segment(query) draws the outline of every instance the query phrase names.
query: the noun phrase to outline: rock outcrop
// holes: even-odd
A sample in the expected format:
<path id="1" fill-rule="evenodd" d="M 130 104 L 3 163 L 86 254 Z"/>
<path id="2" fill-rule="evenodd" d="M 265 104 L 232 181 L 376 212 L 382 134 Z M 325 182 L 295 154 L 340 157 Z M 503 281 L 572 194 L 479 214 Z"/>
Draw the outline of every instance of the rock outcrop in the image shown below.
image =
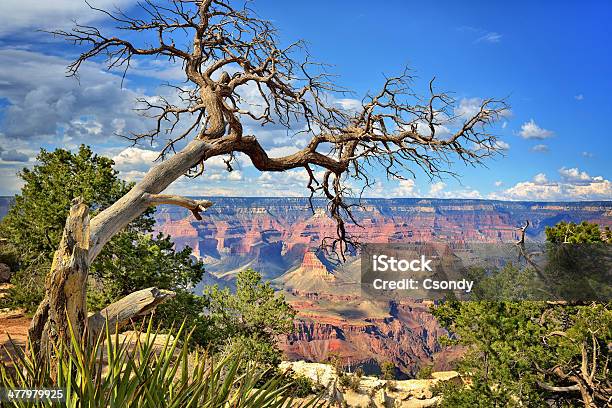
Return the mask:
<path id="1" fill-rule="evenodd" d="M 341 381 L 335 369 L 331 365 L 318 363 L 310 363 L 301 361 L 282 362 L 280 368 L 293 376 L 303 376 L 308 378 L 313 382 L 325 388 L 325 398 L 348 407 L 413 408 L 429 407 L 437 405 L 440 397 L 433 394 L 433 387 L 440 382 L 448 382 L 463 383 L 457 371 L 433 372 L 429 379 L 395 380 L 390 381 L 368 376 L 359 377 L 353 373 L 345 373 L 341 375 L 350 378 L 349 382 L 357 385 L 350 387 L 343 386 Z"/>

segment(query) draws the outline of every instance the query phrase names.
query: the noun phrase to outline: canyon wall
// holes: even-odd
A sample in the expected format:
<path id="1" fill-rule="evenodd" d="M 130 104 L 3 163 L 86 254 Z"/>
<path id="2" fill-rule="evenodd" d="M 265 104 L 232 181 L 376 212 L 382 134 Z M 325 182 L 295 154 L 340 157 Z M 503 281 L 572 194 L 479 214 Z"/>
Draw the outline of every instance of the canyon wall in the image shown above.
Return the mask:
<path id="1" fill-rule="evenodd" d="M 394 362 L 400 377 L 411 377 L 424 365 L 432 365 L 438 370 L 452 369 L 452 363 L 461 353 L 460 349 L 440 346 L 439 337 L 447 335 L 430 313 L 428 304 L 412 302 L 394 303 L 361 298 L 358 288 L 359 272 L 359 259 L 353 255 L 345 264 L 337 263 L 317 249 L 325 237 L 334 237 L 336 225 L 323 211 L 325 202 L 314 200 L 314 213 L 305 198 L 224 198 L 206 197 L 216 204 L 205 213 L 202 221 L 194 220 L 184 208 L 161 206 L 156 213 L 158 231 L 172 235 L 177 247 L 191 247 L 195 256 L 204 261 L 210 276 L 220 283 L 231 286 L 232 279 L 239 270 L 250 267 L 260 272 L 279 289 L 298 312 L 294 333 L 278 340 L 288 359 L 318 362 L 339 356 L 347 367 L 361 366 L 369 373 L 377 373 L 384 361 Z M 530 240 L 544 240 L 544 228 L 563 220 L 577 222 L 586 220 L 612 226 L 612 202 L 551 203 L 472 200 L 399 199 L 365 199 L 354 214 L 361 227 L 350 225 L 347 230 L 362 242 L 376 243 L 429 241 L 450 242 L 455 244 L 485 242 L 515 242 L 519 237 L 519 228 L 528 219 L 531 225 L 526 234 Z"/>

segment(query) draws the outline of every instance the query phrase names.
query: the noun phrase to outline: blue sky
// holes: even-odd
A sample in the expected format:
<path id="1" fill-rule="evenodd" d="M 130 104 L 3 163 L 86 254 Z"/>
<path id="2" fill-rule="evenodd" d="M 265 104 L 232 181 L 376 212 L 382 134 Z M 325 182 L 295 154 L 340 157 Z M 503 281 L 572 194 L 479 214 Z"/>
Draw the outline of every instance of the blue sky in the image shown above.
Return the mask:
<path id="1" fill-rule="evenodd" d="M 415 180 L 386 182 L 383 178 L 368 196 L 415 196 L 489 198 L 520 200 L 569 200 L 612 199 L 612 191 L 609 141 L 610 131 L 606 119 L 612 117 L 612 53 L 611 36 L 612 4 L 606 1 L 478 2 L 426 2 L 388 1 L 376 6 L 364 1 L 327 1 L 291 2 L 256 0 L 252 5 L 259 15 L 275 22 L 283 43 L 304 38 L 316 60 L 332 64 L 340 84 L 355 92 L 345 98 L 360 99 L 368 90 L 375 91 L 385 76 L 400 72 L 406 64 L 416 73 L 415 89 L 420 90 L 434 74 L 438 88 L 453 92 L 459 106 L 468 109 L 487 97 L 506 97 L 512 113 L 503 119 L 495 131 L 508 146 L 504 156 L 487 162 L 488 168 L 467 168 L 459 163 L 452 168 L 462 176 L 460 182 L 452 179 L 431 182 L 419 172 Z M 134 97 L 168 91 L 158 88 L 161 81 L 180 79 L 180 69 L 166 64 L 141 63 L 121 88 L 118 74 L 104 72 L 95 62 L 85 67 L 79 83 L 63 76 L 63 68 L 74 54 L 75 49 L 46 35 L 32 32 L 32 28 L 69 27 L 71 19 L 105 25 L 104 20 L 92 13 L 78 0 L 57 0 L 51 6 L 32 0 L 3 0 L 0 11 L 0 194 L 14 194 L 20 186 L 14 172 L 25 166 L 33 166 L 38 148 L 74 148 L 82 142 L 93 146 L 96 151 L 114 158 L 123 177 L 137 181 L 156 156 L 149 146 L 130 147 L 126 141 L 111 135 L 116 131 L 148 127 L 132 110 Z M 304 174 L 298 171 L 280 175 L 260 174 L 244 159 L 238 172 L 224 173 L 221 161 L 211 163 L 209 170 L 201 180 L 179 180 L 171 190 L 192 195 L 305 195 Z M 296 141 L 277 135 L 275 129 L 260 131 L 263 143 L 280 154 L 295 149 Z M 130 0 L 99 0 L 93 3 L 104 7 L 114 3 L 129 11 L 134 2 Z"/>

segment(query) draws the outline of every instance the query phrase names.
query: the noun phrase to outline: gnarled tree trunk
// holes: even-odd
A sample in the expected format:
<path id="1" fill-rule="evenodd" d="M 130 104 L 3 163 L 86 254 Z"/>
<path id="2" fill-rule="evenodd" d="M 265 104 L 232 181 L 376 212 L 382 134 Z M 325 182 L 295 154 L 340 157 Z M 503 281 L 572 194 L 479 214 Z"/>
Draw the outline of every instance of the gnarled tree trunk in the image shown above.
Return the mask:
<path id="1" fill-rule="evenodd" d="M 107 322 L 111 332 L 121 327 L 134 318 L 151 312 L 157 305 L 174 296 L 174 292 L 152 288 L 144 289 L 133 293 L 108 306 L 104 309 L 88 317 L 86 301 L 88 271 L 90 266 L 89 247 L 90 243 L 89 216 L 88 207 L 78 198 L 70 209 L 59 247 L 55 254 L 50 273 L 46 281 L 46 294 L 33 319 L 29 329 L 29 341 L 33 352 L 37 354 L 41 351 L 47 356 L 52 344 L 69 343 L 71 335 L 71 327 L 75 336 L 83 341 L 94 341 L 103 330 Z"/>
<path id="2" fill-rule="evenodd" d="M 70 210 L 59 247 L 55 254 L 49 275 L 46 281 L 46 295 L 32 322 L 29 333 L 29 339 L 35 351 L 46 350 L 50 342 L 64 341 L 68 342 L 70 337 L 69 324 L 77 335 L 85 331 L 87 314 L 86 301 L 86 284 L 89 267 L 88 255 L 89 249 L 89 214 L 88 207 L 80 200 L 76 200 Z"/>

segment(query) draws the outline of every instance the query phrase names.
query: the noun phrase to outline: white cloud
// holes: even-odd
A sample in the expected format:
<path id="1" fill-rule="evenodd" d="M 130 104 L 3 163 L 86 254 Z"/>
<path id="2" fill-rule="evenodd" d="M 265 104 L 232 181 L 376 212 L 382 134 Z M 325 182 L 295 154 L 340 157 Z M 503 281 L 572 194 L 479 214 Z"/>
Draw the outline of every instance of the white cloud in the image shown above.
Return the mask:
<path id="1" fill-rule="evenodd" d="M 575 100 L 580 101 L 584 100 L 584 95 L 582 94 L 577 94 L 579 95 L 575 95 L 574 98 Z"/>
<path id="2" fill-rule="evenodd" d="M 601 176 L 592 177 L 587 173 L 576 168 L 560 168 L 559 172 L 561 176 L 561 180 L 557 181 L 551 181 L 542 173 L 537 174 L 532 181 L 528 181 L 520 182 L 509 188 L 503 191 L 490 194 L 489 198 L 507 200 L 563 201 L 596 200 L 608 200 L 612 199 L 612 182 Z"/>
<path id="3" fill-rule="evenodd" d="M 122 171 L 132 171 L 136 170 L 141 171 L 147 171 L 152 166 L 154 161 L 158 158 L 159 153 L 155 151 L 143 149 L 136 147 L 127 147 L 111 158 L 115 163 L 115 169 Z"/>
<path id="4" fill-rule="evenodd" d="M 477 199 L 482 198 L 481 193 L 477 190 L 469 187 L 457 190 L 447 191 L 443 190 L 448 186 L 443 182 L 438 182 L 431 184 L 429 192 L 426 197 L 436 198 L 457 199 Z"/>
<path id="5" fill-rule="evenodd" d="M 67 28 L 75 18 L 79 23 L 84 24 L 106 17 L 102 13 L 91 10 L 83 0 L 55 0 L 51 1 L 29 0 L 1 0 L 0 5 L 0 37 L 16 32 L 27 33 L 27 29 L 48 29 Z M 137 2 L 133 0 L 91 0 L 90 4 L 99 8 L 112 10 L 116 7 L 126 7 Z"/>
<path id="6" fill-rule="evenodd" d="M 495 143 L 495 147 L 500 150 L 509 150 L 510 148 L 510 144 L 506 142 L 501 140 L 497 140 Z"/>
<path id="7" fill-rule="evenodd" d="M 243 180 L 243 176 L 242 172 L 238 170 L 233 170 L 235 171 L 228 172 L 227 180 L 234 181 L 241 181 Z"/>
<path id="8" fill-rule="evenodd" d="M 483 100 L 480 98 L 474 97 L 476 98 L 463 98 L 459 101 L 459 105 L 454 109 L 454 114 L 465 119 L 468 119 L 476 115 L 479 111 Z"/>
<path id="9" fill-rule="evenodd" d="M 553 136 L 554 133 L 552 131 L 539 127 L 532 118 L 529 122 L 525 122 L 521 127 L 519 135 L 525 139 L 545 139 Z"/>
<path id="10" fill-rule="evenodd" d="M 408 179 L 404 180 L 398 180 L 398 186 L 390 191 L 390 196 L 402 198 L 407 197 L 419 197 L 420 193 L 418 189 L 414 180 L 412 179 Z"/>
<path id="11" fill-rule="evenodd" d="M 449 192 L 445 194 L 445 198 L 470 199 L 479 199 L 483 198 L 481 193 L 478 190 L 474 189 L 465 189 L 463 190 L 458 190 Z"/>
<path id="12" fill-rule="evenodd" d="M 489 196 L 493 199 L 512 200 L 554 200 L 561 196 L 561 190 L 559 185 L 543 185 L 533 182 L 528 181 L 524 182 L 520 182 L 501 193 L 494 193 Z"/>
<path id="13" fill-rule="evenodd" d="M 548 181 L 547 176 L 543 173 L 539 173 L 535 175 L 533 181 L 537 184 L 546 184 Z"/>
<path id="14" fill-rule="evenodd" d="M 446 186 L 447 185 L 443 182 L 437 182 L 430 185 L 429 195 L 433 197 L 438 195 L 438 194 L 442 192 L 442 191 Z"/>
<path id="15" fill-rule="evenodd" d="M 498 43 L 501 41 L 502 35 L 496 32 L 487 32 L 476 40 L 477 44 L 479 42 L 494 43 Z"/>
<path id="16" fill-rule="evenodd" d="M 473 117 L 479 112 L 484 101 L 482 98 L 474 97 L 472 98 L 463 98 L 459 100 L 459 104 L 454 109 L 454 115 L 460 118 L 464 119 L 468 119 Z M 505 118 L 513 116 L 511 109 L 505 109 L 500 112 L 500 116 Z M 503 128 L 507 127 L 507 123 L 508 122 L 504 121 L 501 126 Z"/>
<path id="17" fill-rule="evenodd" d="M 494 182 L 494 186 L 499 187 L 503 185 L 504 184 L 503 181 L 499 180 L 498 180 Z"/>
<path id="18" fill-rule="evenodd" d="M 537 144 L 530 149 L 532 152 L 545 153 L 549 152 L 550 150 L 548 145 L 544 144 Z"/>
<path id="19" fill-rule="evenodd" d="M 559 171 L 559 173 L 563 179 L 568 181 L 575 182 L 581 182 L 590 181 L 593 179 L 589 174 L 584 171 L 581 171 L 577 168 L 568 168 L 562 167 Z"/>
<path id="20" fill-rule="evenodd" d="M 451 135 L 451 130 L 447 126 L 441 125 L 434 125 L 434 129 L 436 137 L 442 137 L 446 136 Z M 417 131 L 421 134 L 425 136 L 431 136 L 431 128 L 424 122 L 420 121 L 416 123 L 417 127 Z"/>
<path id="21" fill-rule="evenodd" d="M 357 111 L 361 110 L 363 106 L 361 101 L 357 99 L 349 98 L 339 98 L 334 101 L 344 109 L 348 111 Z"/>
<path id="22" fill-rule="evenodd" d="M 300 149 L 294 145 L 286 145 L 288 146 L 273 147 L 269 149 L 268 150 L 268 155 L 273 158 L 283 157 L 289 155 L 293 154 L 299 151 Z"/>

